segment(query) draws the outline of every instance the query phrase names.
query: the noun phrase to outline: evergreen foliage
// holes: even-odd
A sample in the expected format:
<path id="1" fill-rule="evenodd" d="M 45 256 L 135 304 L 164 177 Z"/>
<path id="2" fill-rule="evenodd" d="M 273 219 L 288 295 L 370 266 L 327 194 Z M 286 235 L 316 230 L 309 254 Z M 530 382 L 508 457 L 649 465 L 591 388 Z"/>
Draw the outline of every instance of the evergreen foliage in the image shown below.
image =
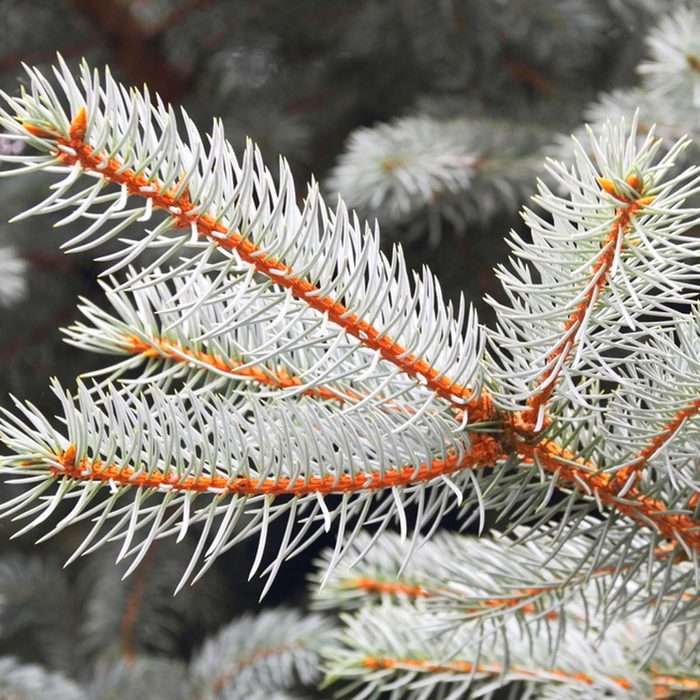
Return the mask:
<path id="1" fill-rule="evenodd" d="M 72 347 L 114 358 L 87 370 L 74 386 L 53 378 L 54 410 L 18 398 L 2 410 L 0 470 L 7 476 L 0 512 L 16 537 L 32 532 L 77 566 L 66 569 L 22 551 L 0 555 L 0 638 L 43 666 L 0 656 L 0 694 L 30 698 L 54 697 L 283 698 L 299 697 L 410 698 L 514 697 L 591 698 L 700 697 L 699 659 L 700 451 L 700 166 L 697 161 L 700 11 L 679 3 L 518 2 L 451 4 L 438 13 L 413 0 L 400 6 L 412 62 L 429 76 L 431 109 L 355 132 L 326 182 L 327 198 L 313 179 L 300 195 L 286 159 L 273 170 L 252 140 L 239 150 L 227 140 L 219 119 L 203 137 L 194 120 L 145 88 L 130 88 L 84 61 L 77 68 L 60 57 L 50 70 L 28 66 L 21 90 L 1 92 L 2 177 L 41 175 L 42 194 L 12 213 L 19 227 L 40 214 L 71 230 L 63 249 L 99 262 L 101 299 L 82 298 L 82 318 L 64 329 Z M 523 201 L 545 153 L 551 153 L 520 227 L 507 238 L 512 255 L 496 270 L 503 289 L 487 297 L 496 321 L 482 324 L 464 297 L 448 301 L 432 271 L 411 272 L 401 245 L 382 250 L 377 225 L 362 222 L 364 214 L 385 221 L 395 236 L 428 233 L 433 243 L 485 224 Z M 608 47 L 605 22 L 623 18 L 639 32 L 662 13 L 648 37 L 639 86 L 605 95 L 587 110 L 593 124 L 565 143 L 552 133 L 557 121 L 527 117 L 528 97 L 505 99 L 513 81 L 564 105 L 578 80 L 615 57 L 621 69 L 641 60 L 637 47 Z M 285 566 L 325 536 L 332 546 L 317 559 L 311 586 L 314 613 L 283 607 L 241 616 L 237 605 L 224 606 L 219 564 L 248 548 L 265 597 L 284 584 Z M 132 40 L 140 22 L 175 24 L 186 4 L 154 3 L 120 7 Z M 175 28 L 166 45 L 170 98 L 186 83 L 185 67 L 197 53 Z M 5 248 L 0 301 L 19 297 L 26 263 Z M 367 2 L 347 19 L 347 30 L 384 27 L 393 8 Z M 266 66 L 275 50 L 264 43 L 227 59 Z M 455 96 L 467 82 L 478 85 L 489 113 Z M 293 118 L 278 140 L 297 147 L 310 141 Z M 473 534 L 436 531 L 450 518 Z M 97 24 L 114 7 L 88 12 Z M 576 121 L 562 108 L 556 127 Z"/>

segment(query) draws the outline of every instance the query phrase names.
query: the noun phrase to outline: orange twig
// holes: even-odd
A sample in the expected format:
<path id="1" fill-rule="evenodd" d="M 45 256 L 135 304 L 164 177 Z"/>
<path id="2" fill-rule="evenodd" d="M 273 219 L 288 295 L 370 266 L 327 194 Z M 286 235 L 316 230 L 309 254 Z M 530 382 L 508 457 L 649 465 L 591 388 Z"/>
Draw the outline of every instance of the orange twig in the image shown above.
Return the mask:
<path id="1" fill-rule="evenodd" d="M 431 592 L 419 585 L 414 585 L 397 581 L 393 582 L 382 581 L 366 577 L 362 577 L 348 581 L 343 584 L 343 588 L 348 589 L 352 589 L 357 588 L 373 594 L 384 594 L 402 596 L 413 598 L 432 598 L 435 594 Z"/>
<path id="2" fill-rule="evenodd" d="M 648 464 L 650 459 L 672 438 L 685 421 L 700 413 L 700 399 L 696 399 L 684 408 L 678 411 L 670 421 L 665 424 L 657 436 L 652 440 L 637 455 L 634 463 L 618 471 L 615 475 L 612 485 L 619 489 L 623 488 L 633 474 L 636 474 L 635 482 Z"/>
<path id="3" fill-rule="evenodd" d="M 700 693 L 700 679 L 652 672 L 652 678 L 654 685 L 654 697 L 658 699 L 663 698 L 671 698 L 678 697 L 677 693 L 687 692 Z"/>
<path id="4" fill-rule="evenodd" d="M 299 377 L 291 375 L 285 370 L 274 370 L 258 366 L 244 366 L 245 363 L 230 358 L 226 360 L 203 351 L 193 351 L 183 347 L 179 344 L 162 338 L 151 339 L 147 342 L 134 336 L 125 336 L 126 349 L 129 353 L 142 355 L 149 358 L 166 357 L 171 360 L 182 363 L 196 361 L 214 371 L 227 374 L 234 378 L 245 379 L 279 388 L 294 388 L 303 386 L 303 382 Z M 305 388 L 302 393 L 318 398 L 337 401 L 343 403 L 349 400 L 360 400 L 360 395 L 347 391 L 335 391 L 321 386 L 317 387 Z"/>
<path id="5" fill-rule="evenodd" d="M 374 657 L 368 656 L 363 661 L 364 666 L 370 670 L 391 669 L 437 673 L 453 672 L 463 674 L 473 673 L 494 676 L 500 676 L 504 670 L 502 664 L 476 664 L 464 661 L 455 661 L 436 663 L 419 659 L 398 659 L 383 657 Z M 558 669 L 536 670 L 516 666 L 508 669 L 514 674 L 521 678 L 531 678 L 535 680 L 558 680 L 562 682 L 574 680 L 589 685 L 593 685 L 594 681 L 589 675 L 582 673 L 568 673 Z M 629 680 L 617 677 L 610 679 L 619 686 L 625 689 L 632 689 L 633 685 Z"/>
<path id="6" fill-rule="evenodd" d="M 474 673 L 490 676 L 500 676 L 505 668 L 500 664 L 477 664 L 459 660 L 447 662 L 435 663 L 422 659 L 378 657 L 367 656 L 363 661 L 363 666 L 372 671 L 384 669 L 414 671 L 429 673 L 439 673 L 452 672 L 462 674 Z M 654 688 L 655 698 L 673 698 L 677 692 L 700 692 L 700 679 L 659 673 L 651 671 L 649 675 Z M 515 666 L 507 669 L 520 678 L 530 678 L 534 680 L 577 681 L 586 685 L 594 685 L 594 679 L 587 674 L 578 672 L 570 673 L 557 669 L 540 669 L 536 670 Z M 634 690 L 632 682 L 627 679 L 613 676 L 610 680 L 625 690 Z"/>
<path id="7" fill-rule="evenodd" d="M 601 292 L 608 283 L 611 269 L 616 256 L 625 244 L 624 236 L 628 232 L 634 217 L 641 209 L 654 201 L 653 197 L 628 198 L 615 190 L 612 182 L 604 178 L 600 178 L 599 183 L 604 190 L 618 199 L 624 206 L 618 208 L 611 229 L 602 245 L 603 252 L 598 256 L 591 270 L 591 281 L 588 291 L 564 325 L 565 338 L 547 358 L 548 366 L 538 383 L 539 389 L 530 399 L 528 403 L 529 410 L 522 416 L 526 423 L 541 426 L 545 408 L 553 392 L 557 380 L 566 360 L 573 350 L 578 332 L 583 325 L 591 307 L 595 304 Z M 637 177 L 633 176 L 626 182 L 633 188 L 640 185 Z"/>
<path id="8" fill-rule="evenodd" d="M 466 468 L 480 468 L 493 465 L 502 456 L 494 439 L 481 435 L 474 435 L 471 453 L 459 457 L 455 456 L 433 461 L 430 465 L 408 466 L 376 472 L 334 476 L 291 479 L 285 477 L 258 480 L 240 477 L 206 476 L 181 476 L 173 472 L 155 471 L 144 473 L 129 466 L 105 465 L 102 461 L 85 458 L 76 463 L 76 447 L 71 445 L 56 458 L 62 466 L 51 466 L 48 471 L 56 478 L 68 478 L 80 481 L 96 481 L 140 488 L 242 496 L 268 495 L 272 496 L 320 494 L 337 494 L 379 490 L 394 487 L 403 487 L 432 480 Z M 28 462 L 24 465 L 30 469 L 34 463 Z"/>
<path id="9" fill-rule="evenodd" d="M 283 654 L 298 649 L 300 645 L 285 644 L 285 645 L 280 644 L 259 648 L 236 660 L 234 664 L 228 669 L 221 673 L 208 688 L 203 688 L 201 692 L 196 696 L 198 700 L 203 697 L 215 697 L 222 692 L 228 683 L 239 673 L 245 668 L 261 660 L 271 656 Z"/>
<path id="10" fill-rule="evenodd" d="M 137 573 L 129 596 L 126 603 L 121 626 L 122 648 L 127 665 L 132 666 L 136 658 L 135 639 L 134 641 L 135 629 L 147 584 L 154 565 L 157 548 L 159 541 L 155 540 L 145 557 Z"/>
<path id="11" fill-rule="evenodd" d="M 198 366 L 203 366 L 220 374 L 227 374 L 233 379 L 248 380 L 258 384 L 271 386 L 282 389 L 291 389 L 306 386 L 300 377 L 292 375 L 285 369 L 274 370 L 264 366 L 251 365 L 231 358 L 224 358 L 198 350 L 191 350 L 178 343 L 162 338 L 151 338 L 146 341 L 138 337 L 124 335 L 125 351 L 149 358 L 163 358 L 183 364 L 194 363 Z M 366 395 L 346 389 L 334 389 L 323 386 L 307 386 L 300 393 L 309 396 L 343 404 L 349 401 L 361 401 Z M 416 411 L 408 406 L 403 406 L 395 401 L 391 400 L 386 402 L 385 406 L 394 411 L 405 411 L 410 415 Z"/>
<path id="12" fill-rule="evenodd" d="M 535 444 L 521 443 L 517 445 L 518 452 L 527 459 L 535 461 L 548 472 L 559 475 L 560 480 L 593 498 L 598 497 L 603 504 L 608 505 L 646 527 L 652 526 L 667 540 L 685 545 L 700 553 L 700 523 L 685 515 L 667 514 L 665 505 L 662 501 L 648 497 L 635 488 L 631 488 L 625 495 L 624 499 L 619 497 L 614 475 L 598 471 L 592 466 L 578 459 L 572 454 L 554 443 L 543 439 Z"/>
<path id="13" fill-rule="evenodd" d="M 401 582 L 389 582 L 363 577 L 345 583 L 344 588 L 357 588 L 375 594 L 384 594 L 417 598 L 435 598 L 437 594 L 417 584 L 413 585 Z M 464 611 L 465 615 L 472 615 L 493 608 L 505 607 L 507 608 L 519 606 L 522 602 L 523 597 L 543 593 L 550 589 L 544 588 L 539 589 L 520 589 L 515 592 L 516 596 L 506 597 L 498 597 L 481 600 L 478 606 Z M 535 614 L 539 612 L 534 605 L 528 603 L 519 607 L 525 614 Z M 556 619 L 558 614 L 550 611 L 546 616 L 550 619 Z"/>

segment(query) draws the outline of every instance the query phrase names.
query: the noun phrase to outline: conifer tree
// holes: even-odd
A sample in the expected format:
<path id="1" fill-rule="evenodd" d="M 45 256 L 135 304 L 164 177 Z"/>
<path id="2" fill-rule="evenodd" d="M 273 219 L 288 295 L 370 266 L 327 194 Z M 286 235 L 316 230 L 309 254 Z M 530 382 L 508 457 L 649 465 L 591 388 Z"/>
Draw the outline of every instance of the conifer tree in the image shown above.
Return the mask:
<path id="1" fill-rule="evenodd" d="M 77 70 L 59 57 L 51 72 L 29 67 L 20 93 L 2 92 L 3 176 L 47 173 L 52 183 L 15 220 L 54 214 L 70 231 L 65 251 L 90 254 L 100 263 L 101 301 L 83 299 L 80 318 L 65 330 L 70 345 L 117 359 L 69 385 L 52 379 L 58 416 L 17 398 L 0 419 L 6 494 L 0 513 L 43 541 L 63 535 L 69 563 L 90 554 L 78 581 L 31 555 L 0 558 L 0 636 L 19 639 L 31 631 L 45 640 L 47 668 L 0 657 L 0 687 L 8 696 L 111 697 L 297 697 L 314 692 L 360 698 L 457 698 L 507 692 L 512 698 L 699 697 L 697 616 L 700 539 L 700 311 L 698 270 L 700 178 L 696 146 L 700 12 L 683 5 L 651 31 L 640 87 L 603 98 L 589 111 L 593 125 L 565 145 L 544 128 L 519 124 L 519 133 L 496 108 L 490 120 L 413 116 L 354 135 L 328 184 L 368 214 L 439 237 L 446 219 L 461 229 L 522 197 L 535 161 L 552 152 L 520 231 L 510 232 L 511 258 L 496 271 L 504 294 L 489 299 L 496 321 L 484 325 L 464 299 L 448 303 L 431 271 L 410 272 L 400 245 L 383 252 L 378 230 L 312 180 L 300 195 L 284 158 L 272 171 L 256 145 L 234 149 L 217 119 L 204 137 L 191 118 L 147 90 L 129 88 L 84 61 Z M 318 560 L 311 588 L 316 613 L 279 608 L 236 619 L 206 640 L 186 662 L 160 610 L 168 589 L 193 629 L 210 617 L 219 620 L 216 563 L 234 548 L 253 542 L 251 574 L 264 577 L 263 596 L 279 585 L 287 562 L 329 533 L 334 543 Z M 585 63 L 616 3 L 588 3 L 542 52 L 567 53 L 550 76 L 552 90 Z M 574 4 L 533 3 L 533 24 L 562 19 Z M 83 625 L 53 624 L 44 589 L 49 576 L 57 602 Z M 508 55 L 502 64 L 542 91 L 544 76 Z M 442 37 L 444 16 L 427 17 L 418 2 L 405 15 Z M 478 43 L 458 45 L 477 68 L 490 47 L 488 32 Z M 64 650 L 68 639 L 95 661 L 89 672 Z M 435 532 L 452 515 L 474 535 Z M 510 25 L 506 9 L 493 20 L 495 33 Z M 127 596 L 117 582 L 121 575 L 136 581 Z M 457 2 L 451 20 L 464 20 Z M 515 35 L 510 52 L 527 41 Z"/>

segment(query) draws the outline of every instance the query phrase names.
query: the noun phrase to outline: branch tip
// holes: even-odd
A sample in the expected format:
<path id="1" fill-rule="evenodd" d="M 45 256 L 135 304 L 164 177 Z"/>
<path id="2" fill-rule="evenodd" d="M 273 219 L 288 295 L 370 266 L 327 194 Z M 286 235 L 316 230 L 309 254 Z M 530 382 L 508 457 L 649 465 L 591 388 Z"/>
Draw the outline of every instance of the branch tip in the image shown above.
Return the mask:
<path id="1" fill-rule="evenodd" d="M 70 126 L 69 133 L 71 141 L 75 141 L 82 142 L 86 134 L 87 128 L 87 111 L 85 106 L 82 106 L 72 121 Z"/>

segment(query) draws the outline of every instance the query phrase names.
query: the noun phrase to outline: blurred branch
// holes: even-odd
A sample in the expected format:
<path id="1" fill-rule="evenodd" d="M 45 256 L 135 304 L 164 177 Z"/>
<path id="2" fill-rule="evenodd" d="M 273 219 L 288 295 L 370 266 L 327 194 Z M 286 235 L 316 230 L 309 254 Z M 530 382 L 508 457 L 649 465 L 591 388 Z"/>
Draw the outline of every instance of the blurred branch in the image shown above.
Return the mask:
<path id="1" fill-rule="evenodd" d="M 157 539 L 153 546 L 146 555 L 134 581 L 132 589 L 126 604 L 121 626 L 122 644 L 123 655 L 128 666 L 132 666 L 136 659 L 136 649 L 135 636 L 137 623 L 141 606 L 143 601 L 145 589 L 149 582 L 150 575 L 153 571 L 159 543 Z"/>
<path id="2" fill-rule="evenodd" d="M 153 38 L 161 35 L 168 29 L 181 23 L 191 15 L 199 11 L 206 9 L 210 6 L 217 3 L 220 0 L 186 0 L 176 7 L 168 13 L 161 19 L 150 26 L 147 31 Z"/>
<path id="3" fill-rule="evenodd" d="M 72 5 L 87 18 L 108 41 L 119 65 L 122 70 L 135 85 L 146 83 L 166 101 L 180 99 L 189 91 L 192 73 L 172 65 L 163 54 L 154 38 L 153 31 L 142 26 L 133 15 L 128 6 L 116 0 L 71 0 Z"/>
<path id="4" fill-rule="evenodd" d="M 545 75 L 540 71 L 522 60 L 506 55 L 504 59 L 504 67 L 523 85 L 534 90 L 543 97 L 547 97 L 553 92 L 554 86 L 552 79 Z"/>
<path id="5" fill-rule="evenodd" d="M 81 265 L 79 261 L 68 257 L 60 253 L 48 253 L 36 250 L 21 251 L 21 257 L 29 263 L 33 267 L 59 273 L 75 271 L 80 269 Z"/>

